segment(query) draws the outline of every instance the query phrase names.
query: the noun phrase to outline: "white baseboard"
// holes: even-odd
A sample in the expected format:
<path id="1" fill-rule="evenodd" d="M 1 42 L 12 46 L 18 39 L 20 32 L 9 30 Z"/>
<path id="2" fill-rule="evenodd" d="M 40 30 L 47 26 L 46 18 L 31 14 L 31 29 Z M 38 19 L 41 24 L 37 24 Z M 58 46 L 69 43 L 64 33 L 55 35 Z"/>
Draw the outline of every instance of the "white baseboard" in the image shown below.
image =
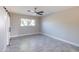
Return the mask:
<path id="1" fill-rule="evenodd" d="M 58 37 L 51 35 L 44 33 L 42 33 L 42 34 L 55 39 L 62 41 L 75 46 L 79 47 L 79 44 L 77 44 L 73 42 L 68 41 Z"/>
<path id="2" fill-rule="evenodd" d="M 22 34 L 18 35 L 10 36 L 11 38 L 15 37 L 19 37 L 23 36 L 32 35 L 40 34 L 40 32 L 38 33 L 34 33 L 26 34 Z"/>

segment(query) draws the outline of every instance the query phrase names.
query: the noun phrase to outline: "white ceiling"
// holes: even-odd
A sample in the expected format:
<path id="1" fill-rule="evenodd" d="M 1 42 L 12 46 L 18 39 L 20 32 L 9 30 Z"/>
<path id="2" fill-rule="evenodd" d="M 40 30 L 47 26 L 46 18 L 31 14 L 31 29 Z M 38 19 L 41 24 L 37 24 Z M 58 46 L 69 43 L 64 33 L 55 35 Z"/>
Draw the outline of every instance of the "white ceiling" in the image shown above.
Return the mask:
<path id="1" fill-rule="evenodd" d="M 6 7 L 9 12 L 22 14 L 34 16 L 40 16 L 38 15 L 37 15 L 34 13 L 27 12 L 27 10 L 32 10 L 36 7 L 34 6 L 6 6 Z M 54 13 L 67 9 L 72 8 L 69 6 L 36 6 L 39 10 L 43 10 L 45 12 L 44 15 L 48 15 L 49 14 Z"/>

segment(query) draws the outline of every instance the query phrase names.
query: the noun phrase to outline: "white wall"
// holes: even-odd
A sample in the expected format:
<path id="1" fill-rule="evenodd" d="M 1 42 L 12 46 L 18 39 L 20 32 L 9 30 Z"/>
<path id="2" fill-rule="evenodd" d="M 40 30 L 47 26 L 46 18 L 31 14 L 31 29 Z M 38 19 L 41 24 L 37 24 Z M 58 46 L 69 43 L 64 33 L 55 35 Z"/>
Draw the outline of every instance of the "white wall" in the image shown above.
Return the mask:
<path id="1" fill-rule="evenodd" d="M 4 51 L 8 42 L 9 38 L 9 31 L 8 33 L 9 27 L 8 29 L 9 25 L 9 17 L 7 13 L 6 12 L 3 7 L 0 7 L 0 51 Z"/>
<path id="2" fill-rule="evenodd" d="M 16 37 L 17 36 L 24 35 L 35 34 L 40 32 L 40 21 L 38 17 L 29 16 L 20 14 L 10 13 L 11 19 L 10 24 L 11 22 L 11 37 Z M 21 22 L 21 18 L 25 18 L 28 19 L 26 18 L 31 19 L 35 19 L 36 23 L 36 25 L 32 27 L 32 26 L 27 27 L 29 26 L 22 27 L 20 26 Z"/>
<path id="3" fill-rule="evenodd" d="M 79 7 L 75 7 L 73 8 L 59 12 L 55 14 L 50 15 L 45 17 L 43 17 L 41 23 L 42 21 L 42 32 L 52 36 L 54 36 L 62 39 L 73 43 L 79 45 Z"/>

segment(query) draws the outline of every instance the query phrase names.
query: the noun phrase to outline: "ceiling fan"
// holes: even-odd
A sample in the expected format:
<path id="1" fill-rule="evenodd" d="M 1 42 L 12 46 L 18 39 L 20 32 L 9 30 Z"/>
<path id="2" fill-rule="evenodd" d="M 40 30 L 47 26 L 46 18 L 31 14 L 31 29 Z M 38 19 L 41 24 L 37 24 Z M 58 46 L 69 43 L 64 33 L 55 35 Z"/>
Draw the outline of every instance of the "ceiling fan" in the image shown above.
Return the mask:
<path id="1" fill-rule="evenodd" d="M 34 10 L 27 10 L 28 12 L 35 13 L 38 15 L 43 15 L 44 11 L 38 11 L 37 7 L 36 9 L 35 7 Z"/>

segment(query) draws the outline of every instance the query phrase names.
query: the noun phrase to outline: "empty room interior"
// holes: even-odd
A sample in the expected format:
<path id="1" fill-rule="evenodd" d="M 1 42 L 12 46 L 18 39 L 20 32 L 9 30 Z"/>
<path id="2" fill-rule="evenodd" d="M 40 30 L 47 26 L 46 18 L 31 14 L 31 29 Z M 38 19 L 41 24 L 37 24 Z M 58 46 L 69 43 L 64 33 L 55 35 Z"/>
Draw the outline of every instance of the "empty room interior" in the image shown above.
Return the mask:
<path id="1" fill-rule="evenodd" d="M 0 6 L 0 51 L 3 52 L 79 52 L 79 7 L 77 6 Z"/>

